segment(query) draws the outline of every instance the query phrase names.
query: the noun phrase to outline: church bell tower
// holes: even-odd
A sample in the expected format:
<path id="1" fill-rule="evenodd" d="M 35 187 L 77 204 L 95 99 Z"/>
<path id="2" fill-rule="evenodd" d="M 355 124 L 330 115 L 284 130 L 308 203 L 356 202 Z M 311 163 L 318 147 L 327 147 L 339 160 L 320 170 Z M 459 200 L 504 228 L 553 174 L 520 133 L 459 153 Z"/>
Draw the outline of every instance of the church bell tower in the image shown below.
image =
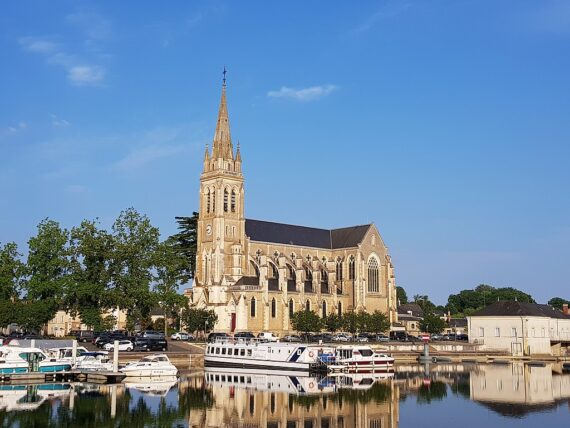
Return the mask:
<path id="1" fill-rule="evenodd" d="M 198 224 L 198 232 L 196 284 L 208 290 L 210 303 L 225 303 L 227 286 L 231 285 L 242 276 L 246 265 L 244 250 L 245 246 L 244 189 L 244 180 L 241 168 L 242 164 L 239 143 L 235 153 L 232 144 L 226 96 L 226 71 L 224 68 L 224 77 L 216 127 L 211 150 L 206 146 L 200 183 L 200 204 Z"/>

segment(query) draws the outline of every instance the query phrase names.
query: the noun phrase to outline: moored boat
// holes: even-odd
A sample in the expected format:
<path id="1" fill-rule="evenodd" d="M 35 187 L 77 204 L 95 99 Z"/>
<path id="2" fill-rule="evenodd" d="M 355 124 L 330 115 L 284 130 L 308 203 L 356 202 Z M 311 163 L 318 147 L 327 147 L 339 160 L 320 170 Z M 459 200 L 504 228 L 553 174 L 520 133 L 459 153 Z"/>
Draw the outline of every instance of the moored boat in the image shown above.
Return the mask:
<path id="1" fill-rule="evenodd" d="M 130 363 L 118 370 L 129 377 L 133 376 L 136 377 L 165 376 L 177 376 L 178 370 L 169 360 L 165 354 L 154 354 L 143 358 L 137 362 Z"/>
<path id="2" fill-rule="evenodd" d="M 316 345 L 310 345 L 297 343 L 267 342 L 253 339 L 249 340 L 226 338 L 219 338 L 214 342 L 208 344 L 205 351 L 205 367 L 212 368 L 277 371 L 277 374 L 287 374 L 321 372 L 327 372 L 327 361 L 334 356 L 334 348 Z"/>
<path id="3" fill-rule="evenodd" d="M 370 346 L 360 345 L 348 345 L 344 346 L 340 346 L 336 348 L 335 359 L 334 364 L 329 365 L 330 371 L 339 371 L 351 373 L 379 371 L 385 371 L 392 370 L 394 365 L 394 358 L 385 354 L 373 350 Z"/>
<path id="4" fill-rule="evenodd" d="M 108 353 L 104 352 L 87 352 L 82 354 L 81 358 L 77 362 L 74 368 L 78 370 L 87 371 L 113 371 L 113 363 L 109 361 Z"/>
<path id="5" fill-rule="evenodd" d="M 34 372 L 59 372 L 71 370 L 71 362 L 54 358 L 50 358 L 45 352 L 38 348 L 32 347 L 8 346 L 0 346 L 0 373 L 4 374 Z"/>

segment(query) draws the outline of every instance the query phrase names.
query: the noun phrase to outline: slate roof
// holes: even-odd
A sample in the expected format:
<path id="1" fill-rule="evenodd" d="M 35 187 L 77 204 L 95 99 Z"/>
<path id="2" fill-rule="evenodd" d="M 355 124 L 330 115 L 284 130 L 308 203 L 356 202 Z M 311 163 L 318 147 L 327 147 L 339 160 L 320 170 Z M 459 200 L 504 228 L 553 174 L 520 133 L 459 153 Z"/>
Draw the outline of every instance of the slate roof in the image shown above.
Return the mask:
<path id="1" fill-rule="evenodd" d="M 449 326 L 452 327 L 467 327 L 468 323 L 466 318 L 452 318 L 449 322 Z"/>
<path id="2" fill-rule="evenodd" d="M 413 303 L 409 304 L 405 304 L 399 305 L 397 309 L 398 315 L 410 315 L 409 312 L 413 312 L 410 314 L 415 317 L 419 317 L 422 318 L 423 316 L 423 311 L 421 307 L 417 304 Z"/>
<path id="3" fill-rule="evenodd" d="M 363 240 L 365 235 L 371 226 L 370 224 L 329 230 L 279 223 L 258 220 L 246 219 L 245 226 L 246 235 L 253 241 L 274 243 L 317 248 L 330 249 L 349 248 L 356 247 Z"/>
<path id="4" fill-rule="evenodd" d="M 544 317 L 560 319 L 570 319 L 570 315 L 566 315 L 562 312 L 554 309 L 548 305 L 544 304 L 525 303 L 513 301 L 498 301 L 472 314 L 472 316 L 527 316 Z"/>

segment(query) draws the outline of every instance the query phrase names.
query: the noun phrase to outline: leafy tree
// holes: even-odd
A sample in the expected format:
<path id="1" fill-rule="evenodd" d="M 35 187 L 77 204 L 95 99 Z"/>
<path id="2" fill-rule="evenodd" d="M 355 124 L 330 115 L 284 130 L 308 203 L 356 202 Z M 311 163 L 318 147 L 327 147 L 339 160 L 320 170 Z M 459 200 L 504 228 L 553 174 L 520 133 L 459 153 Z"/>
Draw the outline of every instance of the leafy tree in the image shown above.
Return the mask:
<path id="1" fill-rule="evenodd" d="M 6 327 L 13 323 L 17 322 L 18 319 L 20 302 L 19 301 L 15 302 L 11 300 L 0 300 L 0 328 Z"/>
<path id="2" fill-rule="evenodd" d="M 29 253 L 27 261 L 27 271 L 30 279 L 26 282 L 27 300 L 30 306 L 27 310 L 35 314 L 35 318 L 25 317 L 25 325 L 37 327 L 45 324 L 52 319 L 62 301 L 65 291 L 71 287 L 69 248 L 69 231 L 61 228 L 58 223 L 52 220 L 44 219 L 38 226 L 38 235 L 29 239 Z"/>
<path id="3" fill-rule="evenodd" d="M 325 329 L 330 332 L 335 332 L 341 329 L 343 325 L 343 322 L 342 317 L 334 313 L 330 313 L 323 321 L 324 321 Z"/>
<path id="4" fill-rule="evenodd" d="M 374 333 L 379 333 L 384 332 L 390 329 L 390 322 L 387 316 L 379 311 L 374 311 L 373 313 L 368 315 L 367 320 L 366 331 Z"/>
<path id="5" fill-rule="evenodd" d="M 25 272 L 25 266 L 20 259 L 21 255 L 18 251 L 16 243 L 8 243 L 1 247 L 0 248 L 0 301 L 6 301 L 18 298 L 21 289 L 23 284 Z"/>
<path id="6" fill-rule="evenodd" d="M 552 306 L 552 307 L 557 309 L 562 311 L 564 303 L 565 304 L 570 304 L 570 301 L 559 297 L 554 297 L 548 301 L 548 305 Z"/>
<path id="7" fill-rule="evenodd" d="M 424 332 L 432 334 L 436 333 L 440 333 L 445 327 L 445 321 L 437 315 L 433 313 L 424 313 L 424 317 L 420 323 L 420 330 Z"/>
<path id="8" fill-rule="evenodd" d="M 397 286 L 396 289 L 397 296 L 397 300 L 399 303 L 400 304 L 406 304 L 408 303 L 408 299 L 407 294 L 404 288 L 400 286 Z"/>
<path id="9" fill-rule="evenodd" d="M 210 310 L 194 308 L 187 308 L 182 312 L 181 319 L 182 324 L 185 326 L 188 332 L 197 332 L 202 331 L 205 333 L 213 328 L 217 322 L 218 318 L 214 311 Z"/>
<path id="10" fill-rule="evenodd" d="M 103 318 L 103 311 L 113 306 L 108 288 L 111 278 L 110 264 L 114 249 L 114 238 L 107 232 L 97 227 L 96 222 L 84 220 L 79 227 L 74 227 L 71 231 L 71 274 L 73 281 L 69 283 L 65 294 L 64 303 L 65 308 L 74 316 L 78 314 L 83 323 L 97 330 L 102 330 Z"/>
<path id="11" fill-rule="evenodd" d="M 15 314 L 15 320 L 19 326 L 23 328 L 27 331 L 39 332 L 54 316 L 58 309 L 57 304 L 54 299 L 49 298 L 44 300 L 26 301 L 17 303 L 14 308 Z"/>
<path id="12" fill-rule="evenodd" d="M 162 309 L 166 318 L 178 315 L 179 311 L 187 305 L 187 298 L 179 293 L 178 289 L 182 282 L 186 280 L 186 276 L 180 275 L 180 271 L 183 270 L 187 263 L 186 259 L 177 249 L 177 243 L 171 238 L 157 246 L 156 257 L 156 280 L 154 286 L 154 290 L 158 300 L 158 304 Z M 165 322 L 163 328 L 166 336 L 168 327 Z"/>
<path id="13" fill-rule="evenodd" d="M 191 217 L 175 217 L 178 224 L 179 232 L 169 238 L 171 240 L 175 242 L 174 248 L 180 256 L 186 260 L 186 263 L 180 264 L 178 272 L 184 284 L 194 277 L 194 274 L 196 266 L 197 238 L 197 227 L 199 214 L 194 211 Z"/>
<path id="14" fill-rule="evenodd" d="M 421 308 L 424 312 L 428 312 L 433 311 L 436 307 L 434 303 L 432 303 L 427 295 L 414 295 L 413 299 L 413 303 L 414 303 L 421 307 Z"/>
<path id="15" fill-rule="evenodd" d="M 148 316 L 152 308 L 156 306 L 157 302 L 156 296 L 151 292 L 150 287 L 153 280 L 153 270 L 155 266 L 156 251 L 159 244 L 159 231 L 156 227 L 152 226 L 148 217 L 140 214 L 133 208 L 129 208 L 121 213 L 113 225 L 114 248 L 111 265 L 112 297 L 119 308 L 126 310 L 130 325 L 135 325 Z"/>
<path id="16" fill-rule="evenodd" d="M 352 334 L 356 333 L 357 332 L 359 327 L 359 323 L 358 314 L 354 312 L 347 312 L 343 314 L 343 329 L 348 332 Z"/>
<path id="17" fill-rule="evenodd" d="M 454 315 L 460 314 L 467 315 L 472 313 L 484 307 L 497 301 L 517 301 L 522 302 L 535 303 L 534 299 L 528 294 L 511 287 L 497 288 L 485 284 L 481 284 L 473 290 L 463 290 L 459 293 L 450 295 L 448 299 L 447 309 Z"/>
<path id="18" fill-rule="evenodd" d="M 294 313 L 291 319 L 291 324 L 294 329 L 299 332 L 305 333 L 314 332 L 318 332 L 322 330 L 323 326 L 323 321 L 314 311 L 303 310 Z"/>

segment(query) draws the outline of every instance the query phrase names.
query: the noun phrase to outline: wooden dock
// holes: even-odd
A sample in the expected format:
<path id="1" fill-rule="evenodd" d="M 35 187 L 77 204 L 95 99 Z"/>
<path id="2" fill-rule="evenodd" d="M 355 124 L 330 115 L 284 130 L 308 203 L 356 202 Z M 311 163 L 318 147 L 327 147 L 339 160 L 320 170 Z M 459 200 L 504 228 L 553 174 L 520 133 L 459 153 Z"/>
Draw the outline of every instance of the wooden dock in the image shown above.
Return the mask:
<path id="1" fill-rule="evenodd" d="M 0 382 L 14 384 L 29 384 L 53 382 L 72 382 L 72 381 L 96 383 L 101 384 L 113 384 L 120 383 L 126 376 L 120 372 L 73 370 L 62 372 L 34 372 L 22 373 L 0 374 Z"/>

